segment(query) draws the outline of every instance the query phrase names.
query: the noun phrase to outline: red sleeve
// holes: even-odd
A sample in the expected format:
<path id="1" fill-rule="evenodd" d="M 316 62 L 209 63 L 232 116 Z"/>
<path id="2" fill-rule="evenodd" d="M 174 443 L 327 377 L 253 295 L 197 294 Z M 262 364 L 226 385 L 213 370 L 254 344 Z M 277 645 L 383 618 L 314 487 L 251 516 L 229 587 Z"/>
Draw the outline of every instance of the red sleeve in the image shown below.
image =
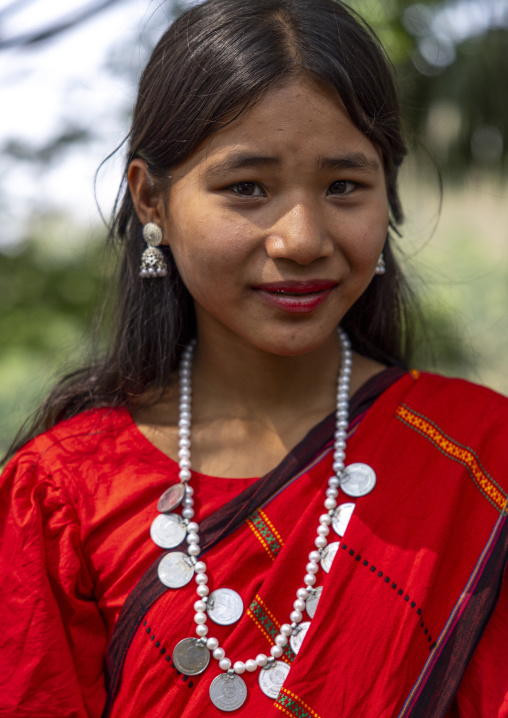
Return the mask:
<path id="1" fill-rule="evenodd" d="M 499 601 L 483 635 L 473 655 L 460 685 L 450 712 L 450 718 L 508 718 L 508 573 L 505 573 Z"/>
<path id="2" fill-rule="evenodd" d="M 100 718 L 105 700 L 103 661 L 106 643 L 106 629 L 93 597 L 93 583 L 86 566 L 81 547 L 81 527 L 64 486 L 65 467 L 51 466 L 49 450 L 42 461 L 33 443 L 24 449 L 7 465 L 0 482 L 0 557 L 1 573 L 0 594 L 0 715 L 4 718 Z"/>

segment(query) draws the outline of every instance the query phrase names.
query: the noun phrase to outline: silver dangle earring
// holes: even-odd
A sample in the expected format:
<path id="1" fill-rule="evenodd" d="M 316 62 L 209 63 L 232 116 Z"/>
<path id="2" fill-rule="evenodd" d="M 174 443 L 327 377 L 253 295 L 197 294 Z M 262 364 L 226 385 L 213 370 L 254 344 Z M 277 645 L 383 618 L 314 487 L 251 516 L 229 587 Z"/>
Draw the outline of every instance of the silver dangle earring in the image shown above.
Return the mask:
<path id="1" fill-rule="evenodd" d="M 141 256 L 139 276 L 143 278 L 163 277 L 167 275 L 167 266 L 162 251 L 158 248 L 162 241 L 162 229 L 152 221 L 143 226 L 142 234 L 147 246 Z"/>
<path id="2" fill-rule="evenodd" d="M 386 273 L 386 267 L 384 257 L 382 252 L 378 260 L 375 270 L 375 274 L 378 275 L 382 275 Z"/>

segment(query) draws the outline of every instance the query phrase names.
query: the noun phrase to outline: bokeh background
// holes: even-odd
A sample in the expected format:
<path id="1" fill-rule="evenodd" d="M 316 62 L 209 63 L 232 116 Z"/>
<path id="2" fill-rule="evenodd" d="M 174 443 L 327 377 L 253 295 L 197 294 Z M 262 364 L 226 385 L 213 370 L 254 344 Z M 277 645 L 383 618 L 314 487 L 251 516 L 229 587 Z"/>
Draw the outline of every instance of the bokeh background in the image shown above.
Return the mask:
<path id="1" fill-rule="evenodd" d="M 165 0 L 0 0 L 0 450 L 6 449 L 19 426 L 59 375 L 77 365 L 88 350 L 97 306 L 111 271 L 112 259 L 104 249 L 105 227 L 99 212 L 108 221 L 121 178 L 123 154 L 121 149 L 95 173 L 102 161 L 121 144 L 127 132 L 139 74 L 152 48 L 172 17 L 188 4 Z M 468 378 L 508 394 L 508 186 L 508 0 L 348 0 L 378 32 L 397 70 L 411 153 L 402 177 L 402 193 L 407 219 L 399 246 L 402 259 L 420 300 L 424 316 L 414 366 Z M 444 184 L 442 205 L 439 190 L 440 176 Z"/>

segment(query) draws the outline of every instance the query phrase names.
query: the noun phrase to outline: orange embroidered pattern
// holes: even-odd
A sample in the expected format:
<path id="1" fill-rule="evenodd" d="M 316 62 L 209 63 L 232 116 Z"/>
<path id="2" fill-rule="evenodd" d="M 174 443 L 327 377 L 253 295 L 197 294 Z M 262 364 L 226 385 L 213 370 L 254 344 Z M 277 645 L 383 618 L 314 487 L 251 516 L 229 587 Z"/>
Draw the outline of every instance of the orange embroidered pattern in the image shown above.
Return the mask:
<path id="1" fill-rule="evenodd" d="M 484 469 L 474 451 L 447 436 L 443 431 L 429 420 L 408 408 L 404 405 L 400 405 L 396 411 L 397 418 L 410 427 L 414 429 L 434 444 L 442 453 L 464 465 L 480 490 L 493 506 L 502 512 L 506 512 L 508 507 L 508 497 L 495 481 Z"/>
<path id="2" fill-rule="evenodd" d="M 263 510 L 258 509 L 247 519 L 247 523 L 255 535 L 261 543 L 272 560 L 275 560 L 284 544 L 283 540 L 271 521 Z"/>
<path id="3" fill-rule="evenodd" d="M 282 687 L 277 699 L 274 705 L 284 713 L 295 718 L 320 718 L 317 712 L 316 712 L 295 694 L 286 688 Z"/>

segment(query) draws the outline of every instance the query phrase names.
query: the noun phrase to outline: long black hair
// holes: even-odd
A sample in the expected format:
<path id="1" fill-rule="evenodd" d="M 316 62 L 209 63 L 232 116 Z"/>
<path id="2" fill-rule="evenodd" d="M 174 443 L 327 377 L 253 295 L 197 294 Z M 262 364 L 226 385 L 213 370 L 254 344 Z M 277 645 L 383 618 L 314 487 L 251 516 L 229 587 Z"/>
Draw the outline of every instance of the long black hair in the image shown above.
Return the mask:
<path id="1" fill-rule="evenodd" d="M 168 29 L 158 43 L 142 75 L 129 138 L 126 171 L 133 158 L 144 159 L 158 191 L 166 190 L 171 169 L 188 158 L 202 143 L 227 122 L 249 108 L 270 89 L 296 77 L 308 77 L 337 92 L 354 124 L 382 151 L 390 212 L 390 229 L 393 234 L 403 219 L 397 189 L 397 172 L 406 152 L 392 67 L 374 33 L 349 7 L 336 0 L 208 0 L 187 10 Z M 113 338 L 106 354 L 60 381 L 39 410 L 29 429 L 25 429 L 12 447 L 10 454 L 32 435 L 89 407 L 126 405 L 148 395 L 154 397 L 169 384 L 183 348 L 196 331 L 193 302 L 180 277 L 169 249 L 164 248 L 169 271 L 165 278 L 143 279 L 139 277 L 140 256 L 144 248 L 141 225 L 124 179 L 109 238 L 121 245 L 121 264 L 118 279 Z M 408 304 L 409 292 L 391 248 L 389 235 L 384 248 L 386 275 L 374 278 L 341 322 L 357 351 L 386 364 L 406 365 L 409 339 Z"/>

